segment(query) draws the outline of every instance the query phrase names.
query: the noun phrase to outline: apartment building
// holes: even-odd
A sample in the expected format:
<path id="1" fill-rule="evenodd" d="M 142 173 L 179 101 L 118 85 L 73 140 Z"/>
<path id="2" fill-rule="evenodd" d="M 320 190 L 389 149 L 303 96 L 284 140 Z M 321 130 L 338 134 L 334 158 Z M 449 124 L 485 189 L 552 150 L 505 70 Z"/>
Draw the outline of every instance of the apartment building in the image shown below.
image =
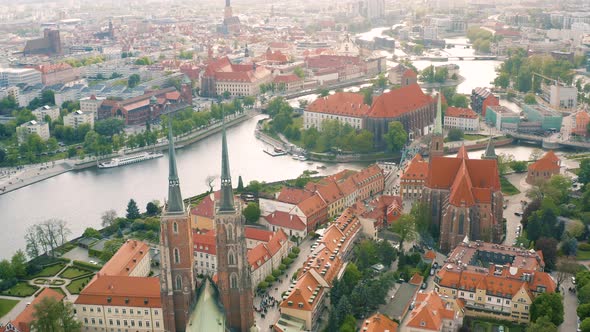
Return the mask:
<path id="1" fill-rule="evenodd" d="M 53 121 L 59 118 L 61 109 L 57 106 L 50 106 L 47 105 L 40 107 L 32 111 L 32 113 L 36 118 L 39 121 L 44 121 L 45 117 L 48 116 Z"/>
<path id="2" fill-rule="evenodd" d="M 364 103 L 364 97 L 361 93 L 340 92 L 324 97 L 320 97 L 310 104 L 305 110 L 303 115 L 304 127 L 306 129 L 313 127 L 321 131 L 323 122 L 327 120 L 335 120 L 343 124 L 347 124 L 356 129 L 359 130 L 364 128 L 364 118 L 369 110 L 370 106 Z"/>
<path id="3" fill-rule="evenodd" d="M 466 241 L 459 244 L 449 256 L 435 277 L 435 291 L 444 296 L 455 299 L 462 299 L 465 304 L 465 315 L 511 321 L 522 324 L 528 324 L 530 320 L 530 309 L 535 297 L 544 292 L 554 292 L 556 288 L 556 283 L 548 273 L 542 272 L 545 265 L 541 256 L 537 251 L 477 241 L 472 243 Z"/>
<path id="4" fill-rule="evenodd" d="M 477 113 L 470 109 L 466 108 L 452 107 L 448 107 L 445 112 L 444 119 L 444 128 L 448 129 L 455 128 L 460 129 L 464 131 L 469 131 L 473 132 L 479 130 L 479 119 Z"/>
<path id="5" fill-rule="evenodd" d="M 42 81 L 40 72 L 34 69 L 30 68 L 0 68 L 0 88 L 5 87 L 15 86 L 20 84 L 29 85 L 33 86 L 41 83 Z"/>
<path id="6" fill-rule="evenodd" d="M 18 139 L 18 143 L 20 144 L 26 141 L 27 137 L 33 133 L 39 135 L 40 138 L 45 141 L 50 138 L 49 125 L 43 121 L 32 120 L 22 124 L 16 128 L 17 137 Z"/>
<path id="7" fill-rule="evenodd" d="M 88 124 L 92 129 L 94 126 L 94 121 L 95 117 L 93 112 L 86 112 L 79 110 L 71 113 L 63 117 L 64 125 L 71 127 L 75 129 L 79 127 L 80 125 L 84 124 Z"/>

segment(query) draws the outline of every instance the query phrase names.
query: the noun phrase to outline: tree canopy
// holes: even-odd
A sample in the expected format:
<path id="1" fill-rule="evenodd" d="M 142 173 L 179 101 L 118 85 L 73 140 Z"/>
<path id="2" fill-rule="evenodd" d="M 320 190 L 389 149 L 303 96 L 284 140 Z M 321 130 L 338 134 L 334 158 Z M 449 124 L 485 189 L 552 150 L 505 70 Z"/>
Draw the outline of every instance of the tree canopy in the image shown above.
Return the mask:
<path id="1" fill-rule="evenodd" d="M 388 150 L 392 152 L 399 152 L 404 146 L 408 139 L 408 134 L 404 128 L 401 122 L 397 121 L 393 121 L 389 123 L 387 133 L 384 134 L 383 137 L 387 145 Z"/>

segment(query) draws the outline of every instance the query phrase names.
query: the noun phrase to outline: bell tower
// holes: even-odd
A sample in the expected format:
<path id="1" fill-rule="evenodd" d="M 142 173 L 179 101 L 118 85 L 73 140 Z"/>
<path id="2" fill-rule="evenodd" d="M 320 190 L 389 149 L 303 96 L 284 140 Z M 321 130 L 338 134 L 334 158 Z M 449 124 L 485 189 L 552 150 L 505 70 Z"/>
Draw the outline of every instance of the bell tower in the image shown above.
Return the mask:
<path id="1" fill-rule="evenodd" d="M 254 324 L 253 305 L 253 292 L 250 271 L 250 266 L 247 260 L 247 249 L 244 230 L 244 221 L 240 202 L 234 203 L 234 198 L 230 173 L 226 134 L 224 126 L 222 134 L 221 196 L 216 208 L 215 220 L 217 257 L 218 268 L 217 272 L 220 295 L 226 314 L 227 326 L 232 330 L 244 332 L 249 331 Z"/>
<path id="2" fill-rule="evenodd" d="M 437 110 L 434 124 L 434 128 L 430 144 L 429 155 L 429 160 L 432 161 L 433 157 L 438 157 L 444 155 L 444 139 L 442 125 L 442 118 L 441 91 L 439 91 L 438 95 Z"/>
<path id="3" fill-rule="evenodd" d="M 164 327 L 166 332 L 184 332 L 187 324 L 191 302 L 194 297 L 195 281 L 193 269 L 194 263 L 192 233 L 190 219 L 183 201 L 181 194 L 177 170 L 174 146 L 174 138 L 172 134 L 171 115 L 169 115 L 169 132 L 168 136 L 169 146 L 169 175 L 168 198 L 161 219 L 160 249 L 161 265 L 160 283 L 161 287 L 161 295 L 163 310 Z"/>

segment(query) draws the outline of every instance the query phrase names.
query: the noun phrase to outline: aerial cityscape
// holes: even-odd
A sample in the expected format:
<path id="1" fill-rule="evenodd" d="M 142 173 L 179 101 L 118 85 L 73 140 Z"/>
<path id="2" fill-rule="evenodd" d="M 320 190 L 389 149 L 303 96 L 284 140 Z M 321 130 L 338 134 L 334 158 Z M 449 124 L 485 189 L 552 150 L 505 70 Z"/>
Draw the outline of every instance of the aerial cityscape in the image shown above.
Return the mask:
<path id="1" fill-rule="evenodd" d="M 0 313 L 0 332 L 306 332 L 590 332 L 590 2 L 583 0 L 490 0 L 347 0 L 343 1 L 173 0 L 0 0 Z"/>

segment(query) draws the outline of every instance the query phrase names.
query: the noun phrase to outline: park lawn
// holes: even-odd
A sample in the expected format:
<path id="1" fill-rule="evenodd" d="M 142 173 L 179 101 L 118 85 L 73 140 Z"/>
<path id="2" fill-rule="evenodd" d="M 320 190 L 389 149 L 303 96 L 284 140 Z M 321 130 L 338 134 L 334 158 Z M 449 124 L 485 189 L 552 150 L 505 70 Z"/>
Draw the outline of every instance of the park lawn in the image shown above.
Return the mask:
<path id="1" fill-rule="evenodd" d="M 4 299 L 0 299 L 0 318 L 7 314 L 19 301 L 17 300 Z"/>
<path id="2" fill-rule="evenodd" d="M 501 178 L 500 176 L 501 187 L 502 193 L 509 196 L 519 194 L 520 192 L 509 180 L 502 176 Z"/>
<path id="3" fill-rule="evenodd" d="M 59 277 L 70 279 L 74 279 L 81 276 L 93 273 L 92 271 L 87 270 L 74 267 L 69 267 L 59 275 L 61 276 Z"/>
<path id="4" fill-rule="evenodd" d="M 525 330 L 523 326 L 507 322 L 499 322 L 488 320 L 473 320 L 471 325 L 472 331 L 477 332 L 492 332 L 497 331 L 500 325 L 504 326 L 506 332 L 524 332 Z"/>
<path id="5" fill-rule="evenodd" d="M 32 286 L 30 285 L 25 282 L 19 282 L 14 286 L 9 289 L 6 290 L 1 293 L 3 295 L 12 296 L 23 297 L 27 297 L 33 295 L 39 288 L 40 287 Z"/>
<path id="6" fill-rule="evenodd" d="M 464 140 L 473 141 L 481 140 L 482 139 L 487 138 L 487 136 L 476 134 L 464 134 Z"/>
<path id="7" fill-rule="evenodd" d="M 65 263 L 60 262 L 46 267 L 38 273 L 32 276 L 27 277 L 28 279 L 32 279 L 40 277 L 52 277 L 54 276 L 61 270 L 66 266 Z"/>
<path id="8" fill-rule="evenodd" d="M 590 251 L 583 251 L 578 249 L 576 255 L 576 259 L 579 260 L 590 260 Z"/>
<path id="9" fill-rule="evenodd" d="M 67 289 L 72 295 L 79 294 L 86 284 L 90 281 L 92 277 L 90 276 L 74 280 L 67 286 L 66 287 Z"/>

